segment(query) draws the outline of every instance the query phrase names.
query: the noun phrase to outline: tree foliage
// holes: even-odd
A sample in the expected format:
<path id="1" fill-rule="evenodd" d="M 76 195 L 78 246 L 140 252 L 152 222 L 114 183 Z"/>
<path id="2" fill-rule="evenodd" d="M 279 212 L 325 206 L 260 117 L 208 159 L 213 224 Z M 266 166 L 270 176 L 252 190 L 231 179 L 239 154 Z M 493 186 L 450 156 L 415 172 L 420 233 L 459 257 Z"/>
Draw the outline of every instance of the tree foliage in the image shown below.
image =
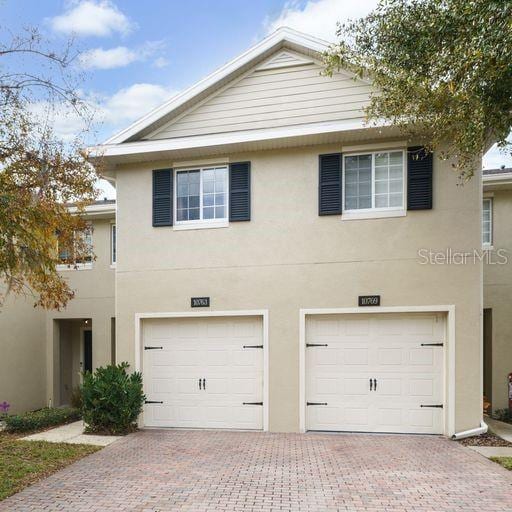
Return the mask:
<path id="1" fill-rule="evenodd" d="M 339 25 L 337 33 L 339 40 L 325 56 L 327 74 L 340 69 L 349 69 L 359 77 L 370 77 L 379 93 L 373 95 L 366 111 L 368 120 L 375 123 L 385 119 L 399 126 L 411 137 L 418 138 L 432 150 L 438 149 L 442 158 L 455 158 L 454 166 L 464 179 L 473 175 L 475 159 L 495 141 L 501 149 L 511 151 L 507 138 L 512 126 L 512 2 L 501 0 L 381 0 L 376 9 L 364 18 Z"/>
<path id="2" fill-rule="evenodd" d="M 82 214 L 84 206 L 95 199 L 97 174 L 80 151 L 80 139 L 61 141 L 52 131 L 53 115 L 64 107 L 73 109 L 86 121 L 88 117 L 88 106 L 79 97 L 77 86 L 78 77 L 73 70 L 72 63 L 75 56 L 71 52 L 72 45 L 67 46 L 59 52 L 55 52 L 49 43 L 41 38 L 37 30 L 29 29 L 19 36 L 12 36 L 0 26 L 0 283 L 0 307 L 8 293 L 28 294 L 34 297 L 35 304 L 41 307 L 59 309 L 65 305 L 74 294 L 56 268 L 59 261 L 58 244 L 73 248 L 73 262 L 83 259 L 90 250 L 84 238 L 75 235 L 86 227 Z M 76 214 L 69 212 L 68 203 L 76 204 Z"/>

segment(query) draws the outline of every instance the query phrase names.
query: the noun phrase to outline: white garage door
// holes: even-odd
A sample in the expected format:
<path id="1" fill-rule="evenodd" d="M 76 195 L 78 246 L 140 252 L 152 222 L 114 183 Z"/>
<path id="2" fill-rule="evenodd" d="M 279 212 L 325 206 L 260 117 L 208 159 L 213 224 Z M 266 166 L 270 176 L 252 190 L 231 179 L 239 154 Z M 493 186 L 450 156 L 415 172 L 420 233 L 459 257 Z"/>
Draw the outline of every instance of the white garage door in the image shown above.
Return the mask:
<path id="1" fill-rule="evenodd" d="M 443 373 L 444 347 L 439 345 L 445 341 L 445 325 L 443 316 L 428 314 L 409 314 L 405 315 L 385 314 L 357 314 L 353 315 L 313 316 L 308 317 L 306 331 L 306 426 L 308 430 L 414 433 L 443 434 Z"/>
<path id="2" fill-rule="evenodd" d="M 209 318 L 159 319 L 145 320 L 143 326 L 144 358 L 143 362 L 144 388 L 147 401 L 144 412 L 145 426 L 204 428 L 263 429 L 263 344 L 262 321 L 256 317 L 211 317 Z"/>

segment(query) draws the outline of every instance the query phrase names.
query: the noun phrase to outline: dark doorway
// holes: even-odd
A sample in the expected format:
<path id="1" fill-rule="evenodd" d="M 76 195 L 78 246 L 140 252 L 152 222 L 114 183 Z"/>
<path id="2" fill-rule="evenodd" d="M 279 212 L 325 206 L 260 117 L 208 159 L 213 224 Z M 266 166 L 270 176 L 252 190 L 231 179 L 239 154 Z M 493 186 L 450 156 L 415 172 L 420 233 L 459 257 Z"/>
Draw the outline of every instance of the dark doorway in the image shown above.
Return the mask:
<path id="1" fill-rule="evenodd" d="M 84 372 L 92 372 L 92 331 L 87 329 L 84 333 Z"/>
<path id="2" fill-rule="evenodd" d="M 483 314 L 483 381 L 484 395 L 490 404 L 492 409 L 492 309 L 484 309 Z"/>

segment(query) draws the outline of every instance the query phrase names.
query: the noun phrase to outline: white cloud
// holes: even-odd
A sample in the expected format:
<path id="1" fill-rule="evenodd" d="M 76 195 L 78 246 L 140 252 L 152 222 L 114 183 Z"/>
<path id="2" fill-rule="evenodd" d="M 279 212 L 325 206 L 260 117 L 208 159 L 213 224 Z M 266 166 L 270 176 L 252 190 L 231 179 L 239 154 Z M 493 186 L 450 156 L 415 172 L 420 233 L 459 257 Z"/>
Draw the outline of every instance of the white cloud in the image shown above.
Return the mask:
<path id="1" fill-rule="evenodd" d="M 55 31 L 66 34 L 72 34 L 80 36 L 108 36 L 116 32 L 123 34 L 127 34 L 134 28 L 134 24 L 120 11 L 114 3 L 109 0 L 82 0 L 69 3 L 67 9 L 64 13 L 49 20 L 51 26 Z"/>
<path id="2" fill-rule="evenodd" d="M 359 18 L 367 14 L 377 6 L 377 0 L 310 0 L 304 4 L 294 1 L 287 2 L 279 15 L 275 18 L 270 18 L 265 21 L 265 29 L 267 33 L 271 33 L 280 27 L 286 26 L 332 42 L 336 40 L 335 34 L 337 22 L 344 22 L 352 18 Z"/>
<path id="3" fill-rule="evenodd" d="M 88 144 L 93 144 L 108 137 L 163 103 L 178 92 L 171 88 L 149 83 L 137 83 L 119 90 L 110 96 L 93 94 L 83 98 L 88 105 L 92 116 L 92 124 L 82 117 L 70 106 L 66 104 L 50 104 L 43 102 L 34 103 L 31 107 L 32 114 L 39 122 L 51 125 L 56 136 L 66 143 L 70 143 L 80 138 Z"/>
<path id="4" fill-rule="evenodd" d="M 495 144 L 483 157 L 483 169 L 491 169 L 500 168 L 503 164 L 507 167 L 512 167 L 512 156 L 510 152 L 510 148 L 504 152 L 499 150 Z M 510 137 L 510 141 L 512 142 L 512 137 Z"/>
<path id="5" fill-rule="evenodd" d="M 160 85 L 145 83 L 138 83 L 125 88 L 121 89 L 100 103 L 101 116 L 106 124 L 115 127 L 127 124 L 141 117 L 167 100 L 178 92 L 177 91 Z"/>
<path id="6" fill-rule="evenodd" d="M 153 63 L 153 65 L 158 68 L 163 68 L 168 66 L 169 64 L 169 60 L 163 57 L 158 57 Z"/>
<path id="7" fill-rule="evenodd" d="M 148 41 L 138 48 L 132 49 L 122 46 L 109 49 L 97 48 L 91 49 L 83 53 L 79 57 L 79 64 L 82 69 L 113 69 L 127 66 L 136 61 L 144 61 L 158 53 L 162 52 L 166 47 L 165 41 Z M 167 59 L 161 56 L 153 63 L 158 67 L 165 67 L 168 63 Z"/>
<path id="8" fill-rule="evenodd" d="M 97 48 L 86 51 L 79 56 L 79 60 L 80 66 L 84 69 L 112 69 L 126 66 L 139 59 L 139 54 L 135 51 L 123 46 L 119 46 L 117 47 L 105 50 L 102 48 Z"/>

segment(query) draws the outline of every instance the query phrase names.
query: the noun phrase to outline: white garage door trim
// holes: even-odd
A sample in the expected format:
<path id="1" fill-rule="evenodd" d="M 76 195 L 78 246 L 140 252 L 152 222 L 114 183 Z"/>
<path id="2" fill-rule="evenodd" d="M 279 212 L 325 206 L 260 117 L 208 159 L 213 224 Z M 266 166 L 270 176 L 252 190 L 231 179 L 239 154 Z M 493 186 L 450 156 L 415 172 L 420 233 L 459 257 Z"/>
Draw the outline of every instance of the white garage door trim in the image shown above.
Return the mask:
<path id="1" fill-rule="evenodd" d="M 135 313 L 135 370 L 143 373 L 142 360 L 143 341 L 142 338 L 142 320 L 147 319 L 190 318 L 225 317 L 250 316 L 261 317 L 263 325 L 263 431 L 269 431 L 269 368 L 268 345 L 269 334 L 268 331 L 268 310 L 237 310 L 235 311 L 215 311 L 193 312 L 161 312 L 139 313 Z M 143 421 L 139 421 L 140 428 L 144 426 Z"/>
<path id="2" fill-rule="evenodd" d="M 340 314 L 371 314 L 402 313 L 446 313 L 447 333 L 447 339 L 445 340 L 444 361 L 445 372 L 444 379 L 445 399 L 444 434 L 451 437 L 455 432 L 455 310 L 455 305 L 433 305 L 429 306 L 401 306 L 379 307 L 300 309 L 300 319 L 299 380 L 299 408 L 300 432 L 306 432 L 306 322 L 308 316 L 317 315 Z"/>

